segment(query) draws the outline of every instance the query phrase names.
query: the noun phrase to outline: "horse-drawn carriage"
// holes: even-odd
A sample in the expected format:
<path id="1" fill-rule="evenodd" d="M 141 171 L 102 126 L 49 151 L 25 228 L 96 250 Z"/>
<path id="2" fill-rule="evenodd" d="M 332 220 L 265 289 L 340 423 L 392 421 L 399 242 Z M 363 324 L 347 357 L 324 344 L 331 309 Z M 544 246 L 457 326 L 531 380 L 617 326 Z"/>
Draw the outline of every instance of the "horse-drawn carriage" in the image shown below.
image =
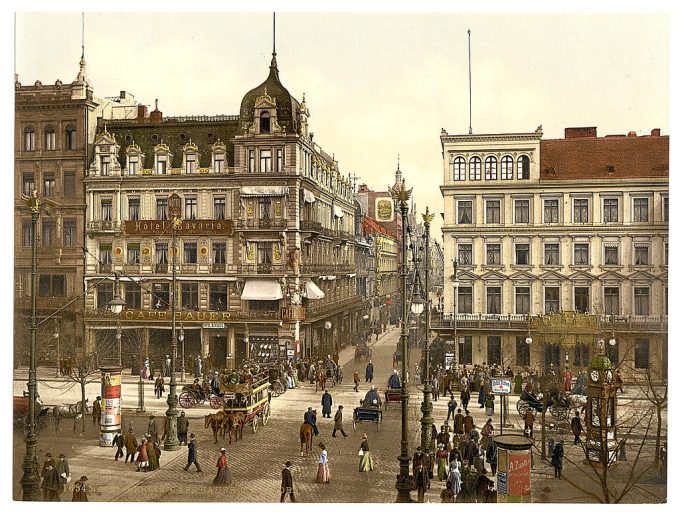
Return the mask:
<path id="1" fill-rule="evenodd" d="M 238 414 L 243 416 L 243 426 L 250 424 L 254 434 L 257 430 L 258 424 L 258 420 L 261 420 L 262 425 L 266 425 L 270 415 L 270 399 L 271 385 L 269 381 L 269 372 L 266 370 L 251 375 L 247 375 L 238 383 L 222 385 L 224 412 Z"/>
<path id="2" fill-rule="evenodd" d="M 25 426 L 28 420 L 29 412 L 29 399 L 28 392 L 24 392 L 23 396 L 13 396 L 13 405 L 14 425 L 17 427 L 21 427 Z M 41 428 L 45 426 L 49 417 L 50 408 L 43 405 L 39 395 L 36 394 L 34 411 L 35 421 L 38 428 Z"/>
<path id="3" fill-rule="evenodd" d="M 355 361 L 359 362 L 362 358 L 371 359 L 372 357 L 372 348 L 365 343 L 361 343 L 356 346 L 355 351 Z"/>
<path id="4" fill-rule="evenodd" d="M 390 402 L 401 402 L 402 398 L 402 392 L 401 388 L 387 388 L 385 391 L 385 403 L 386 407 Z"/>
<path id="5" fill-rule="evenodd" d="M 212 392 L 209 385 L 205 382 L 198 389 L 193 386 L 195 385 L 186 385 L 182 387 L 182 390 L 179 396 L 179 403 L 182 408 L 190 408 L 198 404 L 202 404 L 208 402 L 211 408 L 215 409 L 219 409 L 223 404 L 222 398 L 218 395 Z"/>
<path id="6" fill-rule="evenodd" d="M 360 406 L 354 407 L 352 425 L 356 432 L 357 424 L 368 421 L 375 423 L 377 427 L 377 431 L 380 431 L 382 420 L 382 402 L 376 389 L 370 389 L 360 404 Z"/>
<path id="7" fill-rule="evenodd" d="M 542 379 L 543 393 L 540 398 L 533 394 L 530 386 L 525 387 L 522 392 L 516 406 L 518 413 L 524 418 L 529 407 L 540 414 L 544 411 L 543 403 L 544 399 L 548 411 L 553 418 L 558 422 L 567 420 L 572 410 L 583 409 L 586 403 L 586 395 L 580 390 L 573 390 L 568 394 L 563 390 L 563 385 L 555 380 L 556 376 L 552 375 Z"/>

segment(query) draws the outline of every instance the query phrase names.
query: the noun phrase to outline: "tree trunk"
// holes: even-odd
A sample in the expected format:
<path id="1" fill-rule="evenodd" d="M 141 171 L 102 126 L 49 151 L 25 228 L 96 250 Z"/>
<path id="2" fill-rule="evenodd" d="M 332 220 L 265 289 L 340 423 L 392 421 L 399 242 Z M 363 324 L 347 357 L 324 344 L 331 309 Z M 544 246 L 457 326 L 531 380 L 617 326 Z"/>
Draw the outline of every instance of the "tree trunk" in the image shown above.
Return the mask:
<path id="1" fill-rule="evenodd" d="M 660 460 L 660 453 L 662 426 L 662 408 L 660 404 L 656 404 L 657 421 L 657 425 L 655 447 L 655 464 L 658 464 Z"/>
<path id="2" fill-rule="evenodd" d="M 83 435 L 85 432 L 86 407 L 85 396 L 85 379 L 82 375 L 80 382 L 81 388 L 81 401 L 82 405 L 81 410 L 82 429 Z"/>
<path id="3" fill-rule="evenodd" d="M 541 459 L 544 460 L 546 459 L 546 437 L 545 422 L 545 418 L 547 410 L 547 397 L 544 395 L 541 402 L 542 403 L 541 424 L 542 428 L 541 433 Z"/>

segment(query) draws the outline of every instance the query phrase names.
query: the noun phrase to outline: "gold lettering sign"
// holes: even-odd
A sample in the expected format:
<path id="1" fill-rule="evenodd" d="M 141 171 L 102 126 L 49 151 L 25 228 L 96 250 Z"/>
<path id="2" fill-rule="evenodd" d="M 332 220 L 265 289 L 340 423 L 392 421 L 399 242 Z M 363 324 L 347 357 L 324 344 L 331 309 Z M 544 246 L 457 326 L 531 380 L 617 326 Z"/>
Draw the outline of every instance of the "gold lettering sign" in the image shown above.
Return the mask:
<path id="1" fill-rule="evenodd" d="M 233 233 L 233 222 L 230 220 L 190 220 L 183 221 L 177 232 L 178 235 L 188 235 L 203 236 L 208 235 L 231 236 Z M 124 224 L 125 233 L 130 236 L 156 236 L 164 234 L 171 235 L 171 221 L 167 220 L 142 220 L 140 221 L 125 221 Z"/>
<path id="2" fill-rule="evenodd" d="M 237 313 L 224 311 L 176 311 L 176 320 L 182 322 L 225 321 L 234 320 L 238 319 Z M 133 321 L 171 321 L 172 317 L 172 312 L 168 310 L 162 311 L 138 310 L 125 310 L 122 314 L 124 320 Z"/>

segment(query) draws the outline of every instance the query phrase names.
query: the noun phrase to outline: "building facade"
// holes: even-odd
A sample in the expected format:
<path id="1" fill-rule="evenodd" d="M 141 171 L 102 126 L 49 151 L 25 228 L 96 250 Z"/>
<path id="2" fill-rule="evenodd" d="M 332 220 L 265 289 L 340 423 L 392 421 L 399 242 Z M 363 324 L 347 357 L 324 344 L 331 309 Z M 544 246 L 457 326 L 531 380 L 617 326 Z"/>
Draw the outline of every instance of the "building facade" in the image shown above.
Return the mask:
<path id="1" fill-rule="evenodd" d="M 597 137 L 596 128 L 567 128 L 564 139 L 543 140 L 540 126 L 534 133 L 463 135 L 440 134 L 444 159 L 442 193 L 444 201 L 444 316 L 432 326 L 448 341 L 457 335 L 460 363 L 498 363 L 543 369 L 548 365 L 587 367 L 598 337 L 612 343 L 607 350 L 614 362 L 638 371 L 649 367 L 661 373 L 667 362 L 669 166 L 669 138 L 656 130 L 646 137 L 634 134 Z M 453 258 L 457 260 L 458 289 L 453 288 Z"/>
<path id="2" fill-rule="evenodd" d="M 172 270 L 176 270 L 177 323 L 180 334 L 180 358 L 210 355 L 214 367 L 236 367 L 243 361 L 269 362 L 292 356 L 323 356 L 345 343 L 359 328 L 364 306 L 356 293 L 354 201 L 350 179 L 341 175 L 337 161 L 314 141 L 308 126 L 309 110 L 304 99 L 299 103 L 281 83 L 274 52 L 267 80 L 244 95 L 238 115 L 216 116 L 165 117 L 157 108 L 148 115 L 141 106 L 135 118 L 100 120 L 85 182 L 87 199 L 85 281 L 90 290 L 85 302 L 87 347 L 110 358 L 120 337 L 124 364 L 137 364 L 147 356 L 157 363 L 170 350 Z M 127 307 L 117 319 L 104 309 L 115 293 L 117 284 Z M 176 232 L 176 247 L 172 247 L 171 208 L 178 202 L 182 224 Z"/>

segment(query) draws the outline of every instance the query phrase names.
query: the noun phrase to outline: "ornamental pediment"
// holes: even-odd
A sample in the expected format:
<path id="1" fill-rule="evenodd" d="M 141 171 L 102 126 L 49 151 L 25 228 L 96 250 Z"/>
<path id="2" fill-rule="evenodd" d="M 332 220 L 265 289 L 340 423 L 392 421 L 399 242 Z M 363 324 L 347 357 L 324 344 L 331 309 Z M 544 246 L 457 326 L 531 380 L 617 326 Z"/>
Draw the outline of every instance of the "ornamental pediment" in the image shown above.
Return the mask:
<path id="1" fill-rule="evenodd" d="M 539 276 L 538 279 L 545 283 L 549 283 L 560 282 L 567 280 L 566 276 L 560 273 L 553 271 L 549 271 Z"/>

